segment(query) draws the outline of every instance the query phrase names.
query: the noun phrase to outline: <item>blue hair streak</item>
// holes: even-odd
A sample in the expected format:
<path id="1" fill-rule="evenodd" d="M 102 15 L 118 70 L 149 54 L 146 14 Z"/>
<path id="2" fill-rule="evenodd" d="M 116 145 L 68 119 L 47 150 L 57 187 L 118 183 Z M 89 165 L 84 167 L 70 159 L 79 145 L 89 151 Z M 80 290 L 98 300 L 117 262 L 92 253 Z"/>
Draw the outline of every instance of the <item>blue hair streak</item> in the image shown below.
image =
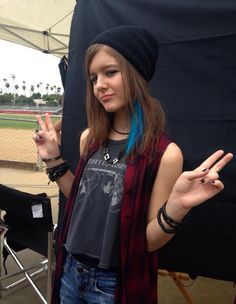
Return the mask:
<path id="1" fill-rule="evenodd" d="M 144 126 L 143 117 L 143 111 L 139 102 L 137 101 L 135 101 L 134 106 L 134 112 L 132 113 L 131 122 L 130 134 L 129 135 L 128 140 L 125 151 L 126 154 L 129 154 L 137 143 L 138 143 L 143 134 L 143 124 Z"/>

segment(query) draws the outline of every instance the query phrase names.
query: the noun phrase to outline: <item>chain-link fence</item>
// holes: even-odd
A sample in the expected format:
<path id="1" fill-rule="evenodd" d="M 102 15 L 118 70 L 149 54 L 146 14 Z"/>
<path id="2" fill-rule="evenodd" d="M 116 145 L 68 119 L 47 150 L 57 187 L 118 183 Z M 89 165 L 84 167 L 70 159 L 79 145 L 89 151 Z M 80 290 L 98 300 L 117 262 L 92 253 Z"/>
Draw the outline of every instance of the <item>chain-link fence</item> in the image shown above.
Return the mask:
<path id="1" fill-rule="evenodd" d="M 4 161 L 9 162 L 30 164 L 34 165 L 37 170 L 42 170 L 42 163 L 38 156 L 37 149 L 32 137 L 36 128 L 38 128 L 35 116 L 28 115 L 20 115 L 0 114 L 0 161 Z M 52 118 L 55 121 L 61 118 L 61 115 L 55 116 L 53 114 Z"/>

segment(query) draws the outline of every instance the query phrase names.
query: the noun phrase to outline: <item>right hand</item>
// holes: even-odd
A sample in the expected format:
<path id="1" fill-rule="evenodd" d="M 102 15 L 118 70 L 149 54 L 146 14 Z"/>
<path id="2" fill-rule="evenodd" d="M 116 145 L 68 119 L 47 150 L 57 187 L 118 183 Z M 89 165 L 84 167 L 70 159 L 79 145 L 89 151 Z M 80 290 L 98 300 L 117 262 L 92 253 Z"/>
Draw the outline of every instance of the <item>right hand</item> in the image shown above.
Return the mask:
<path id="1" fill-rule="evenodd" d="M 40 128 L 41 129 L 37 130 L 33 136 L 33 138 L 36 144 L 38 149 L 39 155 L 42 159 L 47 159 L 51 158 L 56 157 L 60 154 L 58 138 L 57 133 L 54 127 L 53 123 L 51 119 L 50 114 L 46 113 L 45 116 L 45 123 L 42 119 L 40 115 L 36 115 L 37 121 Z"/>

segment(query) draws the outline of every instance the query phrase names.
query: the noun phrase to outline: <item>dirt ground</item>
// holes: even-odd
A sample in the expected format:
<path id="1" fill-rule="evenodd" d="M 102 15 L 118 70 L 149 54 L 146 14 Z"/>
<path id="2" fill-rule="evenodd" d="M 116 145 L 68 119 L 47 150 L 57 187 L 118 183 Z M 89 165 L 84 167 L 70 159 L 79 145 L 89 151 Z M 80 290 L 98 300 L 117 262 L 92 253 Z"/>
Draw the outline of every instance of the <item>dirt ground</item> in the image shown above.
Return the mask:
<path id="1" fill-rule="evenodd" d="M 32 137 L 33 137 L 34 130 L 16 129 L 4 128 L 0 128 L 0 160 L 13 161 L 19 162 L 36 163 L 37 161 L 37 149 Z"/>

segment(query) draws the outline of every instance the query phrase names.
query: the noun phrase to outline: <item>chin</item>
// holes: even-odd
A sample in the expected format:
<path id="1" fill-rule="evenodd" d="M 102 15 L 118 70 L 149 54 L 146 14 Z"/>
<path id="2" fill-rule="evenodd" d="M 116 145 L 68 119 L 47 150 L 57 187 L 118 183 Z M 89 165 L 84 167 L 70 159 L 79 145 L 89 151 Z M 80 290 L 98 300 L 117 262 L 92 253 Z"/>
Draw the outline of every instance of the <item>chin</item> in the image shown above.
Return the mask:
<path id="1" fill-rule="evenodd" d="M 117 110 L 113 108 L 115 107 L 108 107 L 104 106 L 104 110 L 109 113 L 113 113 L 117 111 Z"/>

